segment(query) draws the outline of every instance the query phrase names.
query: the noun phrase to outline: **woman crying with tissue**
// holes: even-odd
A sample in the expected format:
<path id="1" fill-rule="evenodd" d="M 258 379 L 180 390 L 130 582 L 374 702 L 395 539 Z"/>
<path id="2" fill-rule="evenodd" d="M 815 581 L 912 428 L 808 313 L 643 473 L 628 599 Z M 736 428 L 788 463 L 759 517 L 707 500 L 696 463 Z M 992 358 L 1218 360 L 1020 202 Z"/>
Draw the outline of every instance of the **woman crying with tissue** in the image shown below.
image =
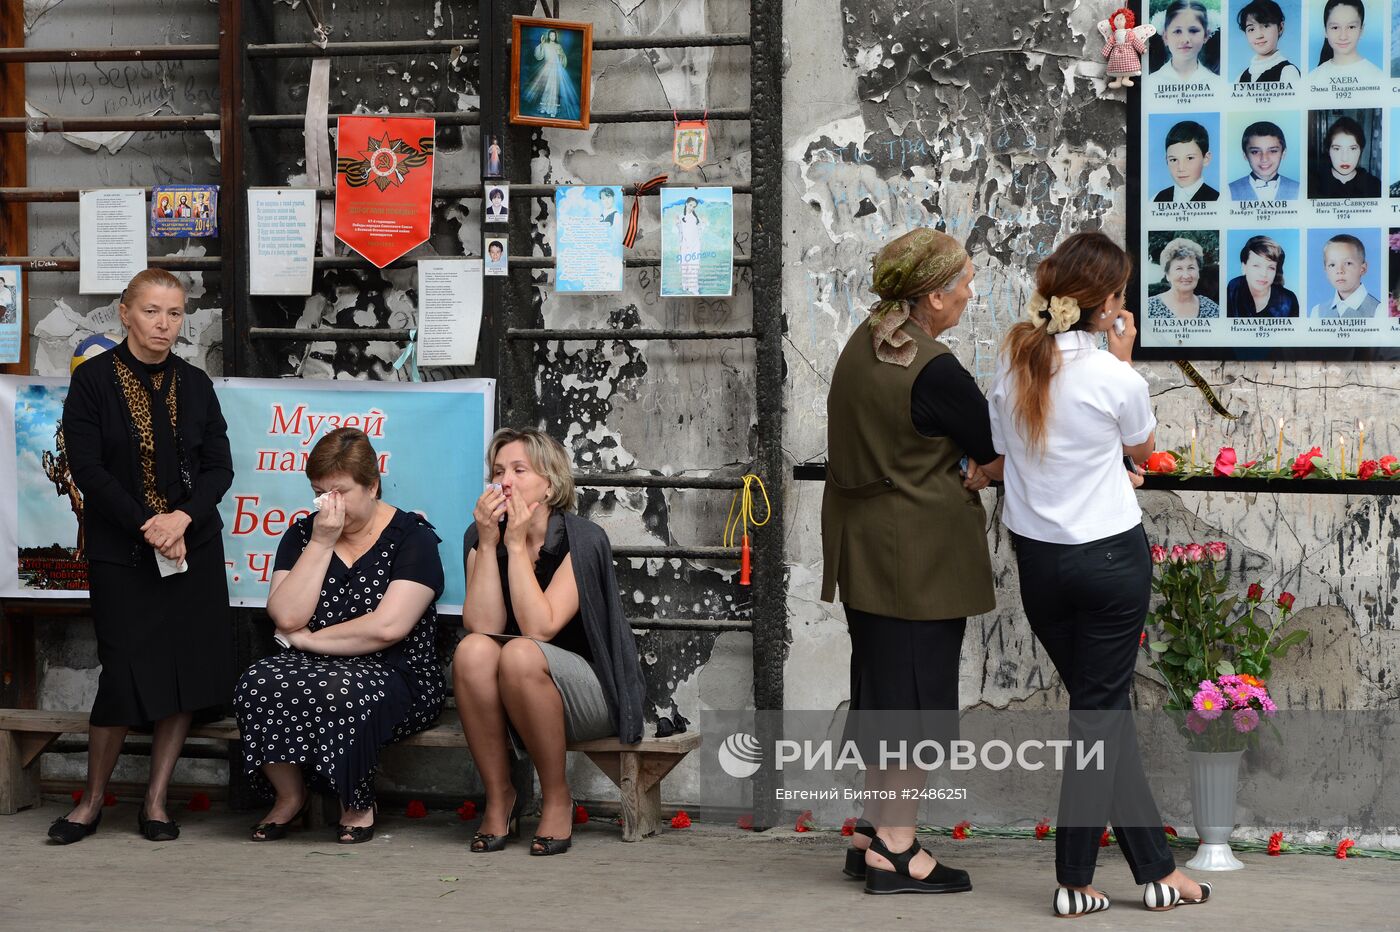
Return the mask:
<path id="1" fill-rule="evenodd" d="M 382 747 L 434 725 L 444 702 L 445 686 L 435 647 L 436 601 L 443 589 L 444 576 L 433 527 L 420 516 L 383 503 L 377 454 L 362 430 L 341 427 L 326 434 L 313 448 L 306 467 L 317 510 L 295 522 L 282 538 L 275 559 L 267 608 L 284 651 L 252 664 L 239 682 L 235 698 L 245 769 L 265 792 L 275 793 L 275 804 L 250 835 L 255 842 L 284 838 L 288 824 L 305 808 L 309 785 L 338 795 L 343 812 L 335 835 L 341 845 L 369 841 L 374 835 L 374 777 Z"/>

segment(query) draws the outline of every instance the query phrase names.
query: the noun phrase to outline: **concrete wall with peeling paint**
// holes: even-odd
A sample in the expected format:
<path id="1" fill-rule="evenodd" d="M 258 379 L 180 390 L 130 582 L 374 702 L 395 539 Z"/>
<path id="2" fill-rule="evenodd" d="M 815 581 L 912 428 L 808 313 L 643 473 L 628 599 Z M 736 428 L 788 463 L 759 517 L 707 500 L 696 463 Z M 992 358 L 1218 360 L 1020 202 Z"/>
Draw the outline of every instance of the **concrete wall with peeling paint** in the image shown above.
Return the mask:
<path id="1" fill-rule="evenodd" d="M 544 423 L 568 443 L 580 470 L 642 469 L 699 475 L 752 460 L 755 405 L 782 403 L 787 413 L 784 444 L 795 463 L 824 455 L 826 383 L 839 350 L 869 305 L 869 262 L 878 244 L 916 225 L 936 224 L 966 241 L 977 265 L 979 298 L 946 340 L 985 388 L 1001 335 L 1020 315 L 1034 264 L 1069 232 L 1096 227 L 1122 235 L 1125 127 L 1122 100 L 1106 99 L 1092 24 L 1104 11 L 1069 0 L 1022 1 L 1020 15 L 994 15 L 959 0 L 786 0 L 784 301 L 788 387 L 783 399 L 754 399 L 750 347 L 684 343 L 543 346 L 537 355 Z M 1278 666 L 1274 685 L 1288 704 L 1313 708 L 1382 708 L 1397 700 L 1395 522 L 1388 499 L 1151 493 L 1142 496 L 1151 536 L 1159 540 L 1220 538 L 1230 542 L 1235 580 L 1295 591 L 1313 643 Z M 1377 449 L 1400 448 L 1400 430 L 1388 422 L 1400 382 L 1393 364 L 1203 364 L 1199 367 L 1240 419 L 1229 424 L 1214 416 L 1168 364 L 1141 365 L 1153 392 L 1162 444 L 1180 444 L 1195 425 L 1206 449 L 1229 443 L 1242 450 L 1267 449 L 1284 415 L 1294 442 L 1324 441 L 1365 418 Z M 793 709 L 834 709 L 846 701 L 848 642 L 839 608 L 820 603 L 819 485 L 771 476 L 785 487 L 790 638 L 785 703 Z M 1055 707 L 1065 698 L 1025 622 L 1006 536 L 994 520 L 987 535 L 997 570 L 998 610 L 971 622 L 962 657 L 962 703 L 1000 708 Z M 747 104 L 748 53 L 721 48 L 711 51 L 599 52 L 594 58 L 594 101 L 598 109 L 739 106 Z M 741 708 L 752 704 L 749 635 L 655 632 L 639 638 L 656 712 Z M 536 280 L 537 321 L 544 326 L 740 327 L 751 318 L 750 283 L 741 275 L 731 302 L 660 299 L 654 275 L 633 269 L 624 295 L 556 298 L 544 272 Z M 599 123 L 585 133 L 549 130 L 537 135 L 528 159 L 536 182 L 629 183 L 669 169 L 670 127 Z M 587 491 L 582 506 L 620 545 L 717 544 L 729 500 L 724 492 Z M 726 564 L 634 559 L 622 574 L 631 614 L 697 618 L 742 614 L 747 606 Z M 574 0 L 564 14 L 595 22 L 596 35 L 747 31 L 746 5 L 718 0 Z M 398 751 L 385 759 L 386 784 L 449 793 L 476 789 L 465 755 Z M 286 307 L 287 321 L 390 322 L 391 302 L 367 303 L 363 281 L 345 279 L 318 301 Z M 45 634 L 45 655 L 71 658 L 47 671 L 45 696 L 80 699 L 94 658 L 81 634 Z M 711 183 L 748 181 L 746 127 L 715 123 L 710 158 L 697 177 Z M 668 803 L 742 805 L 742 789 L 701 785 L 698 768 L 687 762 L 665 784 Z M 459 255 L 477 241 L 476 203 L 446 204 L 430 251 Z M 319 377 L 385 377 L 372 361 L 289 356 L 286 371 Z M 530 201 L 535 253 L 548 255 L 553 234 L 550 201 Z M 606 798 L 612 791 L 590 763 L 571 764 L 579 795 Z M 638 254 L 655 255 L 659 247 L 654 202 L 644 210 Z M 347 83 L 339 107 L 398 105 L 370 98 L 387 89 L 374 77 L 364 99 Z M 737 197 L 736 250 L 746 252 L 747 198 Z M 1156 686 L 1145 675 L 1137 682 L 1140 702 L 1161 702 Z M 462 107 L 472 105 L 469 80 L 447 80 Z M 466 144 L 452 172 L 474 173 L 474 147 Z M 390 297 L 408 286 L 391 278 L 368 286 Z M 207 144 L 186 158 L 210 158 Z"/>
<path id="2" fill-rule="evenodd" d="M 1034 265 L 1068 233 L 1097 228 L 1121 237 L 1124 224 L 1125 107 L 1105 93 L 1094 24 L 1104 10 L 1070 0 L 1022 5 L 1022 15 L 989 15 L 966 2 L 908 3 L 903 0 L 792 1 L 786 11 L 803 17 L 803 42 L 790 44 L 792 66 L 786 79 L 787 217 L 785 300 L 789 321 L 790 387 L 785 442 L 798 460 L 820 458 L 826 445 L 824 401 L 834 359 L 869 305 L 870 258 L 881 243 L 916 225 L 936 225 L 965 241 L 975 261 L 979 293 L 960 325 L 943 338 L 986 389 L 1001 335 L 1022 313 Z M 1251 581 L 1298 594 L 1298 623 L 1314 632 L 1311 643 L 1276 666 L 1274 688 L 1291 707 L 1380 708 L 1396 701 L 1400 635 L 1396 631 L 1395 516 L 1388 497 L 1283 496 L 1225 493 L 1142 493 L 1149 534 L 1156 541 L 1223 539 L 1231 545 L 1230 567 L 1241 589 Z M 1205 363 L 1198 366 L 1239 420 L 1219 419 L 1170 363 L 1138 364 L 1151 385 L 1161 446 L 1181 446 L 1197 427 L 1202 451 L 1229 444 L 1252 455 L 1273 450 L 1280 416 L 1288 418 L 1290 442 L 1303 447 L 1355 432 L 1358 418 L 1372 425 L 1378 451 L 1400 444 L 1400 430 L 1387 413 L 1400 386 L 1395 365 L 1311 363 Z M 996 564 L 998 609 L 970 624 L 962 656 L 961 699 L 965 706 L 1020 707 L 1063 702 L 1062 689 L 1025 623 L 1006 533 L 994 519 L 987 538 Z M 823 708 L 843 699 L 828 684 L 845 681 L 848 643 L 840 610 L 818 602 L 820 485 L 796 483 L 789 487 L 792 651 L 786 677 L 789 708 Z M 1140 702 L 1161 702 L 1157 686 L 1144 675 L 1138 685 Z M 993 492 L 983 492 L 990 512 L 997 505 Z"/>

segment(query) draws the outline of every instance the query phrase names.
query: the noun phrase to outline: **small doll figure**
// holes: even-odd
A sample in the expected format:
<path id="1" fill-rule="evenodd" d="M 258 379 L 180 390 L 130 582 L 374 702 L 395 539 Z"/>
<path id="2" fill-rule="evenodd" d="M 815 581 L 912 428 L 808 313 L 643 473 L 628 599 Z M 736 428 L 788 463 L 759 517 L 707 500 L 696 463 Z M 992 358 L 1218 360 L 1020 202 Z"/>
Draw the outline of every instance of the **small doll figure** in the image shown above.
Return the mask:
<path id="1" fill-rule="evenodd" d="M 1109 89 L 1134 85 L 1132 78 L 1142 74 L 1141 56 L 1147 52 L 1147 41 L 1157 30 L 1151 25 L 1135 26 L 1135 16 L 1132 10 L 1126 7 L 1120 7 L 1112 12 L 1107 19 L 1098 23 L 1098 29 L 1106 40 L 1101 54 L 1108 59 L 1107 74 L 1112 80 L 1108 84 Z"/>

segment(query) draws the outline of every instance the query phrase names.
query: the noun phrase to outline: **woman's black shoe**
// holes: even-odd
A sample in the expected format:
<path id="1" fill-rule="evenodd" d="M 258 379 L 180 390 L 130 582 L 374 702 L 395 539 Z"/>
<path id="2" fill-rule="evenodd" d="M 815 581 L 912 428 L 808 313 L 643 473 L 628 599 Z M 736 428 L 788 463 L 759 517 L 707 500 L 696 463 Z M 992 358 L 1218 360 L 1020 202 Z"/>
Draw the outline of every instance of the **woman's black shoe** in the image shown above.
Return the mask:
<path id="1" fill-rule="evenodd" d="M 141 835 L 148 840 L 153 842 L 172 841 L 179 837 L 180 831 L 178 824 L 173 821 L 162 821 L 150 820 L 145 817 L 144 805 L 138 812 L 138 829 Z"/>
<path id="2" fill-rule="evenodd" d="M 509 817 L 506 834 L 500 835 L 478 832 L 473 835 L 469 850 L 473 853 L 491 853 L 503 850 L 508 839 L 518 838 L 520 834 L 519 821 L 521 802 L 519 792 Z"/>
<path id="3" fill-rule="evenodd" d="M 375 825 L 365 826 L 348 826 L 340 823 L 337 827 L 337 841 L 341 844 L 356 844 L 370 841 L 374 837 Z"/>
<path id="4" fill-rule="evenodd" d="M 970 878 L 966 871 L 950 868 L 939 861 L 925 878 L 913 878 L 909 872 L 909 866 L 913 858 L 922 850 L 916 837 L 910 847 L 899 853 L 892 853 L 880 838 L 876 837 L 872 842 L 869 850 L 884 857 L 894 865 L 895 870 L 867 867 L 865 892 L 869 894 L 926 893 L 932 894 L 966 892 L 972 889 Z"/>
<path id="5" fill-rule="evenodd" d="M 288 829 L 292 822 L 301 821 L 305 823 L 310 802 L 309 797 L 296 815 L 285 823 L 265 822 L 259 823 L 253 827 L 250 836 L 252 841 L 261 842 L 281 840 L 286 837 Z"/>
<path id="6" fill-rule="evenodd" d="M 570 849 L 572 842 L 572 834 L 564 838 L 557 838 L 539 835 L 534 836 L 531 844 L 530 855 L 535 856 L 548 856 L 566 853 Z M 569 810 L 571 815 L 576 811 L 576 802 L 571 798 Z"/>
<path id="7" fill-rule="evenodd" d="M 60 845 L 68 845 L 79 841 L 94 833 L 101 822 L 102 815 L 101 810 L 92 822 L 87 824 L 71 821 L 65 818 L 60 818 L 54 821 L 50 826 L 47 833 L 49 839 Z"/>
<path id="8" fill-rule="evenodd" d="M 842 872 L 848 877 L 864 881 L 866 875 L 865 850 L 852 846 L 846 851 L 846 862 Z M 854 826 L 854 832 L 873 840 L 876 836 L 875 827 L 863 819 L 857 819 Z"/>
<path id="9" fill-rule="evenodd" d="M 538 835 L 533 838 L 530 852 L 531 856 L 548 856 L 562 854 L 570 849 L 572 842 L 572 835 L 561 839 Z"/>

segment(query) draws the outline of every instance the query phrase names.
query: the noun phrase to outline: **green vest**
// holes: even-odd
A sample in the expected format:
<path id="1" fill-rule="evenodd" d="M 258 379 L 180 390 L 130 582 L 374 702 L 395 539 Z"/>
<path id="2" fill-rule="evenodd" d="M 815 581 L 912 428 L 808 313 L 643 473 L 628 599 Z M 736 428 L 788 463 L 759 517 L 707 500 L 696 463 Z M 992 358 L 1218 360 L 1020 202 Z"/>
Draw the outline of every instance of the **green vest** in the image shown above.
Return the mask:
<path id="1" fill-rule="evenodd" d="M 923 438 L 913 426 L 911 400 L 913 385 L 924 365 L 949 350 L 910 321 L 901 328 L 918 342 L 919 352 L 909 368 L 882 362 L 875 357 L 868 319 L 852 334 L 835 367 L 828 396 L 828 461 L 822 511 L 824 569 L 821 600 L 835 602 L 838 586 L 842 602 L 861 611 L 910 620 L 950 619 L 985 613 L 995 608 L 992 572 L 986 542 L 986 515 L 978 495 L 964 489 L 958 463 L 964 453 L 950 437 Z"/>

